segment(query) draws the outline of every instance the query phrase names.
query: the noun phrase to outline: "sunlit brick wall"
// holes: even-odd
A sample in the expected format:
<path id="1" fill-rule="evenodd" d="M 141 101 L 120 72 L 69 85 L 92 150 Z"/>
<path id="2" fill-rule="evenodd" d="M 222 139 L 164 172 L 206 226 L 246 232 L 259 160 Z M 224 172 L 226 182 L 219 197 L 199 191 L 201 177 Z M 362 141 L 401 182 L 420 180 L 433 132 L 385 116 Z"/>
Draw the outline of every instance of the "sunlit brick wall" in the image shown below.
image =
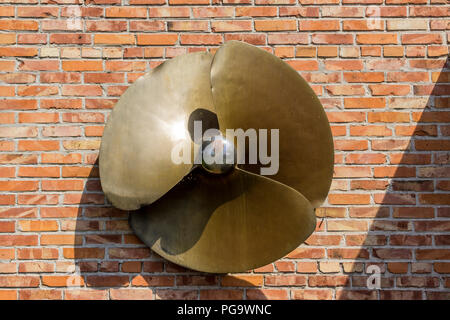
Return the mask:
<path id="1" fill-rule="evenodd" d="M 0 0 L 0 299 L 122 299 L 129 298 L 162 299 L 178 298 L 197 299 L 227 298 L 328 299 L 368 298 L 373 299 L 450 299 L 450 188 L 449 175 L 450 125 L 448 73 L 449 7 L 445 0 L 168 0 L 57 0 Z M 151 253 L 128 228 L 127 213 L 114 210 L 107 205 L 99 183 L 96 162 L 102 131 L 107 117 L 119 97 L 131 83 L 166 59 L 188 52 L 217 49 L 222 42 L 233 39 L 244 41 L 266 49 L 284 59 L 310 83 L 326 109 L 335 139 L 335 177 L 327 202 L 316 212 L 319 217 L 316 232 L 301 246 L 281 260 L 245 274 L 219 276 L 202 274 L 180 268 Z M 381 273 L 381 290 L 367 288 L 367 268 L 371 265 L 379 266 Z"/>

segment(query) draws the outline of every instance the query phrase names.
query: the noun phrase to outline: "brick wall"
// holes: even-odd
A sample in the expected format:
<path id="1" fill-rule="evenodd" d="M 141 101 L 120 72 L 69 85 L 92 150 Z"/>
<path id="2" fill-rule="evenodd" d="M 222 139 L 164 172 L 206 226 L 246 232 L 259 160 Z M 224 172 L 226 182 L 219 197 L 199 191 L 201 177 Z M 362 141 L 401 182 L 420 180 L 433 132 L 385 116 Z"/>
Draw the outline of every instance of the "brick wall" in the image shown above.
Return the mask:
<path id="1" fill-rule="evenodd" d="M 444 0 L 201 0 L 129 0 L 53 0 L 0 0 L 0 263 L 0 299 L 113 299 L 134 298 L 157 299 L 183 298 L 196 299 L 225 298 L 338 299 L 359 298 L 382 299 L 450 299 L 450 189 L 449 176 L 450 124 L 448 74 L 449 6 Z M 335 139 L 336 160 L 335 177 L 327 202 L 317 212 L 319 218 L 316 232 L 301 246 L 284 258 L 272 264 L 245 274 L 220 276 L 196 273 L 171 264 L 152 253 L 138 241 L 128 227 L 127 214 L 108 207 L 100 188 L 96 160 L 104 123 L 114 104 L 130 83 L 166 59 L 188 52 L 216 49 L 223 41 L 238 39 L 264 48 L 283 58 L 304 76 L 321 99 L 329 117 Z M 366 286 L 369 265 L 379 265 L 381 273 L 381 290 L 369 290 Z"/>

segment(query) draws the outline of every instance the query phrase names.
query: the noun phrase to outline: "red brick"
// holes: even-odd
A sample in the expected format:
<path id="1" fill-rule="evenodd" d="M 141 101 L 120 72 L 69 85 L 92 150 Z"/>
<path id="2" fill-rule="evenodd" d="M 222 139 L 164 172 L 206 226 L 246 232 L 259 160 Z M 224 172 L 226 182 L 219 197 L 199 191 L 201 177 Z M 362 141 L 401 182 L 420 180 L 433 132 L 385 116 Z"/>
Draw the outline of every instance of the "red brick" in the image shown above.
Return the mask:
<path id="1" fill-rule="evenodd" d="M 218 45 L 222 43 L 223 42 L 222 35 L 199 34 L 198 34 L 181 34 L 180 39 L 180 43 L 183 45 Z"/>
<path id="2" fill-rule="evenodd" d="M 331 300 L 333 295 L 332 290 L 328 289 L 322 289 L 318 290 L 310 289 L 301 289 L 297 290 L 292 290 L 292 297 L 293 299 L 302 300 Z"/>
<path id="3" fill-rule="evenodd" d="M 165 23 L 162 21 L 130 21 L 130 31 L 137 31 L 141 32 L 150 31 L 164 31 L 165 29 Z M 202 23 L 207 25 L 207 21 L 203 22 Z M 173 30 L 170 27 L 169 28 L 169 30 Z"/>
<path id="4" fill-rule="evenodd" d="M 364 67 L 363 66 L 362 62 L 357 60 L 327 60 L 329 61 L 325 61 L 325 68 L 328 70 L 336 71 L 347 70 L 360 70 Z"/>
<path id="5" fill-rule="evenodd" d="M 268 37 L 268 43 L 271 44 L 307 44 L 308 42 L 308 38 L 306 34 L 294 33 L 278 33 L 274 34 L 269 34 Z"/>
<path id="6" fill-rule="evenodd" d="M 53 205 L 58 204 L 59 200 L 59 196 L 55 194 L 25 194 L 23 195 L 18 195 L 18 201 L 17 199 L 18 204 L 35 205 Z"/>
<path id="7" fill-rule="evenodd" d="M 367 150 L 368 148 L 368 142 L 365 140 L 335 140 L 334 144 L 336 150 L 348 151 L 363 150 Z"/>
<path id="8" fill-rule="evenodd" d="M 57 259 L 58 257 L 58 250 L 54 248 L 24 248 L 18 250 L 18 258 L 22 260 L 50 260 Z"/>
<path id="9" fill-rule="evenodd" d="M 3 246 L 7 247 L 10 246 L 35 246 L 38 244 L 38 240 L 37 236 L 33 235 L 0 235 L 0 240 Z"/>
<path id="10" fill-rule="evenodd" d="M 328 199 L 329 203 L 332 204 L 369 204 L 370 202 L 370 195 L 366 194 L 351 194 L 348 193 L 344 194 L 329 194 Z"/>
<path id="11" fill-rule="evenodd" d="M 22 300 L 58 300 L 62 299 L 62 291 L 60 290 L 20 290 L 19 293 L 19 299 Z"/>
<path id="12" fill-rule="evenodd" d="M 68 300 L 106 300 L 108 296 L 108 291 L 106 290 L 97 290 L 82 289 L 80 290 L 65 290 L 65 299 Z"/>
<path id="13" fill-rule="evenodd" d="M 340 25 L 338 20 L 328 20 L 323 19 L 319 20 L 302 20 L 298 23 L 300 23 L 299 27 L 300 31 L 327 31 L 338 30 L 340 29 Z"/>
<path id="14" fill-rule="evenodd" d="M 274 289 L 250 289 L 246 291 L 246 293 L 247 299 L 254 300 L 286 300 L 290 297 L 287 290 L 280 289 L 282 290 Z"/>
<path id="15" fill-rule="evenodd" d="M 2 154 L 4 155 L 0 155 L 0 163 L 3 164 L 33 164 L 37 163 L 37 156 L 35 155 L 15 154 Z"/>
<path id="16" fill-rule="evenodd" d="M 380 20 L 369 19 L 367 20 L 344 20 L 343 23 L 343 30 L 353 31 L 354 30 L 361 31 L 382 30 L 384 29 L 384 21 Z"/>
<path id="17" fill-rule="evenodd" d="M 401 38 L 402 44 L 441 44 L 442 40 L 441 35 L 437 34 L 403 34 Z"/>
<path id="18" fill-rule="evenodd" d="M 151 290 L 143 289 L 110 289 L 110 295 L 111 299 L 116 300 L 151 300 L 153 297 L 153 293 Z"/>
<path id="19" fill-rule="evenodd" d="M 243 290 L 229 289 L 224 289 L 216 290 L 218 289 L 214 289 L 212 290 L 200 290 L 200 299 L 205 300 L 242 300 L 243 298 Z"/>
<path id="20" fill-rule="evenodd" d="M 26 166 L 24 167 L 19 167 L 18 173 L 18 177 L 59 177 L 60 175 L 60 168 L 58 167 L 34 167 Z"/>
<path id="21" fill-rule="evenodd" d="M 35 48 L 27 47 L 2 47 L 4 48 L 0 48 L 0 56 L 13 57 L 33 57 L 37 55 L 39 51 Z"/>
<path id="22" fill-rule="evenodd" d="M 140 45 L 174 45 L 178 38 L 178 35 L 174 34 L 138 34 L 137 37 L 137 44 Z"/>
<path id="23" fill-rule="evenodd" d="M 385 96 L 407 95 L 410 91 L 410 86 L 408 85 L 394 85 L 379 84 L 375 85 L 369 85 L 369 88 L 373 96 L 380 96 L 378 95 Z"/>
<path id="24" fill-rule="evenodd" d="M 369 167 L 352 167 L 348 166 L 344 167 L 339 166 L 335 166 L 334 169 L 334 177 L 336 178 L 343 177 L 347 178 L 358 177 L 371 177 L 371 171 Z"/>
<path id="25" fill-rule="evenodd" d="M 38 181 L 26 181 L 22 180 L 18 181 L 11 180 L 9 181 L 0 181 L 0 190 L 3 191 L 32 191 L 37 190 L 38 185 Z"/>
<path id="26" fill-rule="evenodd" d="M 232 32 L 247 31 L 251 31 L 252 29 L 252 21 L 248 20 L 244 20 L 234 21 L 222 20 L 224 21 L 212 21 L 211 24 L 211 30 L 214 32 Z"/>
<path id="27" fill-rule="evenodd" d="M 383 34 L 366 33 L 368 34 L 358 34 L 356 37 L 356 42 L 359 44 L 397 44 L 397 34 L 381 33 Z"/>
<path id="28" fill-rule="evenodd" d="M 326 6 L 322 8 L 321 8 L 323 18 L 324 17 L 364 17 L 364 8 L 354 7 L 345 6 L 341 7 L 337 6 L 330 7 Z"/>
<path id="29" fill-rule="evenodd" d="M 135 43 L 135 36 L 131 34 L 123 34 L 125 33 L 117 34 L 106 33 L 104 34 L 95 34 L 94 37 L 94 43 L 98 45 L 98 44 L 105 45 L 134 45 Z"/>
<path id="30" fill-rule="evenodd" d="M 38 30 L 38 22 L 34 20 L 22 20 L 8 19 L 6 20 L 1 20 L 0 23 L 0 29 L 3 30 L 14 30 L 21 31 L 25 30 L 36 31 Z"/>
<path id="31" fill-rule="evenodd" d="M 19 113 L 19 122 L 22 123 L 54 123 L 59 121 L 59 115 L 56 113 L 40 113 L 34 112 L 32 113 Z"/>
<path id="32" fill-rule="evenodd" d="M 189 17 L 190 15 L 190 11 L 188 7 L 150 7 L 149 10 L 149 17 L 153 18 L 158 17 L 156 18 L 170 17 L 174 18 L 179 17 Z M 201 12 L 205 12 L 199 10 L 205 10 L 210 8 L 193 8 L 194 16 L 194 17 L 198 17 L 198 13 Z M 220 8 L 211 8 L 211 10 L 216 9 L 222 9 Z M 232 8 L 226 8 L 231 10 L 232 13 Z M 196 14 L 196 9 L 197 11 L 197 16 Z M 203 16 L 206 17 L 208 16 Z"/>
<path id="33" fill-rule="evenodd" d="M 376 292 L 372 290 L 348 290 L 345 289 L 341 290 L 337 290 L 336 293 L 336 298 L 340 300 L 376 300 L 377 298 Z"/>
<path id="34" fill-rule="evenodd" d="M 386 290 L 380 292 L 380 298 L 384 300 L 421 300 L 422 298 L 422 292 L 420 291 L 397 290 L 396 290 Z"/>
<path id="35" fill-rule="evenodd" d="M 67 20 L 55 20 L 51 19 L 53 20 L 43 20 L 41 23 L 41 29 L 44 31 L 69 31 L 82 30 L 82 23 L 73 21 L 68 22 Z"/>
<path id="36" fill-rule="evenodd" d="M 17 43 L 20 44 L 46 44 L 47 42 L 47 36 L 44 34 L 18 34 L 17 39 Z"/>
<path id="37" fill-rule="evenodd" d="M 82 259 L 90 259 L 88 258 L 96 259 L 100 259 L 104 257 L 104 251 L 106 251 L 102 248 L 75 248 L 77 249 L 71 248 L 64 248 L 63 250 L 63 254 L 65 258 L 70 259 L 75 259 L 73 258 Z"/>
<path id="38" fill-rule="evenodd" d="M 423 6 L 414 6 L 410 8 L 410 16 L 418 16 L 431 17 L 446 16 L 448 13 L 448 8 L 443 7 Z"/>
<path id="39" fill-rule="evenodd" d="M 347 277 L 345 276 L 321 276 L 317 275 L 319 276 L 311 276 L 308 278 L 308 282 L 309 286 L 314 287 L 319 287 L 338 286 L 345 286 L 347 283 Z"/>
<path id="40" fill-rule="evenodd" d="M 105 31 L 109 32 L 114 31 L 116 32 L 121 31 L 126 31 L 127 29 L 127 22 L 118 20 L 105 21 L 99 20 L 101 21 L 94 21 L 86 20 L 86 27 L 87 31 Z"/>
<path id="41" fill-rule="evenodd" d="M 450 142 L 447 140 L 416 140 L 415 143 L 416 150 L 420 151 L 424 151 L 429 150 L 427 151 L 434 150 L 436 151 L 441 150 L 450 150 Z"/>
<path id="42" fill-rule="evenodd" d="M 293 287 L 300 286 L 305 286 L 307 281 L 307 277 L 302 275 L 267 275 L 265 278 L 265 285 L 268 286 L 283 286 L 281 287 L 287 286 L 291 287 L 292 285 Z"/>
<path id="43" fill-rule="evenodd" d="M 317 44 L 353 44 L 353 36 L 349 34 L 313 34 L 312 37 L 312 43 Z"/>
<path id="44" fill-rule="evenodd" d="M 47 151 L 58 150 L 59 148 L 59 141 L 51 140 L 20 140 L 18 146 L 18 150 L 23 151 Z"/>
<path id="45" fill-rule="evenodd" d="M 170 5 L 203 5 L 211 3 L 207 0 L 168 0 Z M 226 4 L 228 0 L 225 0 L 225 2 Z"/>
<path id="46" fill-rule="evenodd" d="M 0 221 L 0 233 L 14 233 L 15 231 L 15 222 L 13 221 Z"/>
<path id="47" fill-rule="evenodd" d="M 173 286 L 175 282 L 175 278 L 172 276 L 142 276 L 140 275 L 133 278 L 132 283 L 133 286 L 141 287 L 144 286 L 161 286 L 165 287 L 169 286 Z"/>
<path id="48" fill-rule="evenodd" d="M 105 9 L 105 16 L 111 18 L 146 18 L 147 16 L 147 8 L 141 7 L 110 7 Z"/>
<path id="49" fill-rule="evenodd" d="M 58 33 L 56 34 L 51 34 L 50 37 L 50 43 L 55 44 L 91 44 L 92 38 L 90 34 L 76 34 Z"/>
<path id="50" fill-rule="evenodd" d="M 16 36 L 15 34 L 11 34 L 5 33 L 7 34 L 1 34 L 0 37 L 0 44 L 4 45 L 8 45 L 15 44 L 16 42 Z"/>
<path id="51" fill-rule="evenodd" d="M 0 205 L 13 205 L 15 202 L 15 195 L 1 195 L 0 198 Z"/>
<path id="52" fill-rule="evenodd" d="M 139 259 L 146 258 L 150 256 L 150 252 L 148 249 L 134 248 L 112 248 L 110 249 L 109 250 L 109 254 L 110 258 L 117 259 Z"/>
<path id="53" fill-rule="evenodd" d="M 296 70 L 299 71 L 311 71 L 318 70 L 318 65 L 317 61 L 313 60 L 289 60 L 288 63 L 292 67 Z"/>
<path id="54" fill-rule="evenodd" d="M 62 61 L 62 69 L 65 71 L 102 71 L 103 67 L 102 66 L 102 61 L 91 60 L 79 61 L 76 60 L 72 61 Z"/>
<path id="55" fill-rule="evenodd" d="M 76 286 L 81 285 L 79 286 L 84 286 L 84 281 L 83 277 L 75 275 L 73 275 L 69 276 L 65 275 L 58 276 L 42 276 L 42 284 L 48 287 L 65 287 Z"/>
<path id="56" fill-rule="evenodd" d="M 359 83 L 359 82 L 363 83 L 370 82 L 383 82 L 384 78 L 384 74 L 380 72 L 344 72 L 344 77 L 345 81 L 350 82 L 355 82 Z"/>
<path id="57" fill-rule="evenodd" d="M 35 100 L 21 99 L 10 100 L 4 99 L 5 100 L 0 100 L 0 110 L 7 109 L 17 109 L 26 110 L 37 109 L 37 101 Z"/>
<path id="58" fill-rule="evenodd" d="M 237 17 L 275 17 L 277 14 L 277 8 L 275 7 L 237 7 L 236 6 L 235 11 Z M 283 15 L 280 11 L 280 16 L 284 16 Z"/>
<path id="59" fill-rule="evenodd" d="M 37 276 L 6 276 L 0 275 L 0 286 L 5 288 L 12 287 L 38 287 L 40 282 L 39 277 Z"/>
<path id="60" fill-rule="evenodd" d="M 103 90 L 101 86 L 97 85 L 64 85 L 62 88 L 62 95 L 65 96 L 100 96 L 103 94 Z"/>
<path id="61" fill-rule="evenodd" d="M 81 81 L 81 76 L 79 73 L 69 72 L 65 72 L 61 73 L 59 72 L 54 72 L 52 73 L 41 73 L 40 75 L 40 79 L 42 83 L 80 83 Z M 63 102 L 65 101 L 60 101 Z"/>
<path id="62" fill-rule="evenodd" d="M 258 286 L 262 285 L 263 281 L 263 276 L 259 275 L 228 275 L 221 278 L 221 285 L 225 287 L 229 286 L 236 287 L 247 287 Z"/>

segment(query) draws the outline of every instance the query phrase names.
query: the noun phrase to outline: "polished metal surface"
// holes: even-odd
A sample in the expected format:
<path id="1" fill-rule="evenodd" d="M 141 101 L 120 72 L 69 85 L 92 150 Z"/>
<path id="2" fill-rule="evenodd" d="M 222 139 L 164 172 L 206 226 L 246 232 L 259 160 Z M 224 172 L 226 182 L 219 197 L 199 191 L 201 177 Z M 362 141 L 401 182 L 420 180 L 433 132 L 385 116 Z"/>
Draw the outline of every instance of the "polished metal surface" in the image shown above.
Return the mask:
<path id="1" fill-rule="evenodd" d="M 223 174 L 233 169 L 237 161 L 236 156 L 235 150 L 233 142 L 227 141 L 222 135 L 216 135 L 218 136 L 211 137 L 210 141 L 204 141 L 202 149 L 202 168 L 211 173 L 218 174 Z"/>
<path id="2" fill-rule="evenodd" d="M 115 207 L 130 211 L 130 225 L 140 239 L 161 256 L 177 264 L 199 271 L 219 273 L 247 271 L 267 264 L 285 255 L 302 243 L 314 231 L 316 219 L 314 211 L 326 198 L 332 179 L 334 154 L 331 130 L 322 106 L 313 91 L 298 73 L 280 59 L 258 48 L 236 41 L 229 41 L 219 48 L 214 57 L 208 53 L 196 53 L 180 56 L 165 62 L 130 86 L 117 103 L 106 125 L 100 150 L 100 175 L 103 191 Z M 279 129 L 279 170 L 275 175 L 265 176 L 259 175 L 265 164 L 236 164 L 236 145 L 226 137 L 227 129 Z M 172 155 L 181 146 L 190 151 L 190 163 L 174 163 Z M 206 163 L 205 158 L 198 160 L 199 154 L 215 156 L 218 151 L 223 152 L 221 163 Z M 225 155 L 234 158 L 234 164 L 223 163 Z M 202 123 L 200 138 L 195 134 L 198 122 Z M 202 136 L 209 128 L 212 136 Z"/>
<path id="3" fill-rule="evenodd" d="M 214 105 L 222 131 L 228 128 L 257 129 L 279 129 L 279 170 L 276 175 L 268 177 L 290 186 L 303 194 L 316 208 L 325 200 L 329 190 L 333 173 L 334 153 L 331 130 L 324 110 L 316 95 L 307 83 L 294 69 L 277 57 L 259 48 L 237 41 L 229 41 L 219 48 L 214 57 L 211 69 L 211 80 Z M 260 164 L 246 164 L 238 167 L 259 174 Z"/>
<path id="4" fill-rule="evenodd" d="M 282 257 L 294 249 L 314 231 L 316 218 L 312 206 L 301 194 L 289 187 L 273 180 L 237 169 L 223 175 L 209 174 L 198 167 L 179 184 L 153 204 L 130 214 L 130 224 L 137 236 L 157 253 L 171 262 L 199 271 L 219 273 L 244 271 L 262 266 Z"/>
<path id="5" fill-rule="evenodd" d="M 171 153 L 175 145 L 182 143 L 189 145 L 193 159 L 199 147 L 191 139 L 188 129 L 188 123 L 191 113 L 197 109 L 211 110 L 212 100 L 209 75 L 212 56 L 208 53 L 194 53 L 174 58 L 165 62 L 130 86 L 117 103 L 107 123 L 102 140 L 99 157 L 101 184 L 107 197 L 115 207 L 125 210 L 134 210 L 145 204 L 150 204 L 162 196 L 181 180 L 192 169 L 192 164 L 174 164 L 171 159 Z"/>

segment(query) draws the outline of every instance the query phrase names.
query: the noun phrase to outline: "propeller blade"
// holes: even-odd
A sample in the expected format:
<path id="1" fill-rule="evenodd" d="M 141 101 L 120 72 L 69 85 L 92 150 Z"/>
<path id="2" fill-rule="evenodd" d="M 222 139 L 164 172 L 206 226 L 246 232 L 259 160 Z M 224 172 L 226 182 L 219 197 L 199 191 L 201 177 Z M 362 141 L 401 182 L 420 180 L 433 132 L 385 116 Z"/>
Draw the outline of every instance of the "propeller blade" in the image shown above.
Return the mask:
<path id="1" fill-rule="evenodd" d="M 223 175 L 215 175 L 207 173 L 200 168 L 196 168 L 164 196 L 151 205 L 130 213 L 130 224 L 136 235 L 157 253 L 171 262 L 199 271 L 214 273 L 241 272 L 262 266 L 282 257 L 300 245 L 314 231 L 316 219 L 313 208 L 305 197 L 292 188 L 270 179 L 237 169 Z"/>
<path id="2" fill-rule="evenodd" d="M 282 60 L 263 50 L 238 41 L 229 41 L 219 48 L 213 60 L 211 70 L 211 79 L 213 100 L 221 131 L 228 129 L 279 129 L 279 170 L 275 175 L 267 176 L 295 189 L 304 195 L 314 207 L 318 207 L 325 199 L 329 190 L 333 173 L 334 154 L 331 130 L 322 105 L 309 85 L 298 73 Z M 261 163 L 240 165 L 238 167 L 260 175 L 260 168 L 268 166 Z"/>
<path id="3" fill-rule="evenodd" d="M 199 146 L 193 143 L 188 129 L 190 116 L 196 110 L 211 111 L 213 105 L 210 84 L 210 70 L 212 55 L 205 52 L 179 56 L 165 62 L 132 84 L 119 100 L 110 116 L 104 131 L 99 155 L 100 173 L 102 187 L 107 197 L 115 207 L 124 210 L 133 210 L 153 202 L 162 196 L 181 180 L 192 168 L 192 162 Z M 173 163 L 171 156 L 175 146 L 185 146 L 191 153 L 188 163 Z"/>

